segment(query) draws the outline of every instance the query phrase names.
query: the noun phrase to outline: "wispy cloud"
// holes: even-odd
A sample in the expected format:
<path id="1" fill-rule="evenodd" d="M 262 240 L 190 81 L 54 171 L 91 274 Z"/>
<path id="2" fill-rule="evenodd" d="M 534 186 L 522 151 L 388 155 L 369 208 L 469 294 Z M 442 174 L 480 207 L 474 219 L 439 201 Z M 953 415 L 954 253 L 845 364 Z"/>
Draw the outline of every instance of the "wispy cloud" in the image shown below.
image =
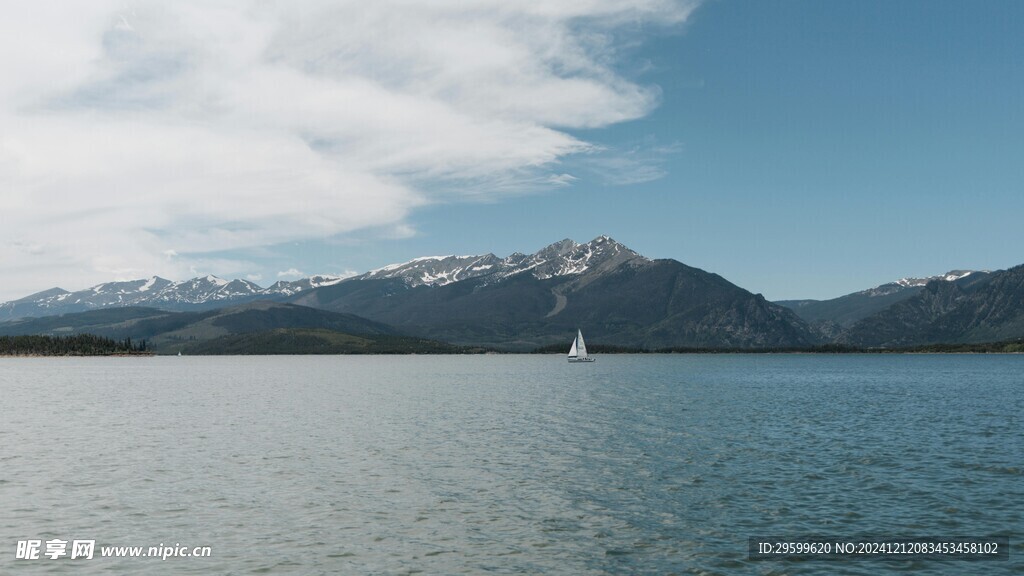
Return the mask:
<path id="1" fill-rule="evenodd" d="M 306 275 L 295 268 L 291 268 L 285 271 L 280 271 L 276 274 L 278 278 L 300 278 Z"/>
<path id="2" fill-rule="evenodd" d="M 596 175 L 600 181 L 613 186 L 625 186 L 658 180 L 667 174 L 666 164 L 676 155 L 682 153 L 683 147 L 680 143 L 665 145 L 659 144 L 652 140 L 647 141 L 623 148 L 601 148 L 586 156 L 582 163 L 583 168 Z"/>
<path id="3" fill-rule="evenodd" d="M 695 4 L 682 0 L 506 2 L 496 0 L 235 2 L 43 2 L 7 7 L 0 23 L 0 204 L 0 260 L 5 281 L 2 298 L 58 282 L 73 287 L 106 280 L 109 273 L 179 277 L 213 262 L 202 255 L 378 228 L 411 233 L 405 218 L 416 208 L 432 202 L 564 185 L 573 178 L 557 167 L 561 158 L 594 148 L 565 130 L 600 127 L 645 116 L 657 104 L 658 88 L 637 84 L 615 73 L 618 42 L 638 22 L 674 25 L 684 21 Z M 252 262 L 218 262 L 230 269 L 246 270 Z"/>

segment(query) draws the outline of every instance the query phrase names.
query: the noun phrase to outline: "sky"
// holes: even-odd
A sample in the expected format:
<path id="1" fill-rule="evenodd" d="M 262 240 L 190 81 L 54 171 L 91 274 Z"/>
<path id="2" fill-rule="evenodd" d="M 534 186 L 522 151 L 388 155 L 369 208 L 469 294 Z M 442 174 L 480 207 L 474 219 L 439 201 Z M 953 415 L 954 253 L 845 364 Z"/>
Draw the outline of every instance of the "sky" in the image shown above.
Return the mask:
<path id="1" fill-rule="evenodd" d="M 1024 263 L 1024 44 L 1024 4 L 1017 2 L 726 0 L 578 0 L 559 2 L 464 0 L 127 2 L 98 0 L 87 3 L 43 0 L 32 4 L 4 2 L 0 36 L 0 302 L 56 286 L 75 291 L 105 281 L 161 276 L 175 281 L 208 274 L 269 284 L 313 274 L 348 275 L 424 255 L 530 252 L 567 237 L 583 242 L 607 234 L 650 258 L 670 258 L 708 270 L 769 299 L 830 298 L 907 276 L 928 276 L 954 269 L 1000 269 Z"/>

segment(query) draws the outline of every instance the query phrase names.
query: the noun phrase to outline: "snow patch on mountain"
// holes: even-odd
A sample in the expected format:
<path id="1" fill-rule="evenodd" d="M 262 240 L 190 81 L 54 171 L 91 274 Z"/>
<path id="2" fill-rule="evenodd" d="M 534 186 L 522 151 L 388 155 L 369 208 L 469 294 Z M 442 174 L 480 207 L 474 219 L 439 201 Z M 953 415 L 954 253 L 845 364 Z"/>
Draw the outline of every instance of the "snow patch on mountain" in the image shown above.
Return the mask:
<path id="1" fill-rule="evenodd" d="M 481 278 L 485 284 L 498 282 L 515 275 L 529 272 L 539 279 L 566 276 L 580 275 L 601 266 L 615 266 L 623 261 L 636 258 L 647 259 L 607 236 L 601 236 L 584 245 L 567 238 L 547 246 L 533 254 L 514 253 L 504 258 L 499 258 L 493 254 L 475 255 L 454 255 L 421 257 L 401 263 L 390 264 L 353 278 L 363 280 L 398 278 L 411 287 L 423 285 L 441 286 L 473 278 Z"/>
<path id="2" fill-rule="evenodd" d="M 331 286 L 343 281 L 350 277 L 348 276 L 315 275 L 290 282 L 284 281 L 278 281 L 268 288 L 264 289 L 262 293 L 268 296 L 280 295 L 283 296 L 290 296 L 305 291 L 327 286 Z"/>
<path id="3" fill-rule="evenodd" d="M 950 282 L 962 279 L 978 272 L 973 270 L 953 270 L 944 274 L 921 278 L 913 277 L 907 277 L 860 292 L 862 294 L 872 297 L 889 295 L 910 288 L 917 288 L 925 286 L 931 281 L 940 280 Z"/>
<path id="4" fill-rule="evenodd" d="M 484 255 L 453 255 L 420 257 L 403 263 L 390 264 L 355 277 L 352 279 L 367 280 L 400 278 L 409 286 L 427 285 L 432 286 L 442 286 L 455 282 L 487 274 L 492 268 L 500 263 L 499 259 L 491 253 Z"/>
<path id="5" fill-rule="evenodd" d="M 942 275 L 938 275 L 925 278 L 903 278 L 896 281 L 896 284 L 903 286 L 911 287 L 924 286 L 929 282 L 934 280 L 955 281 L 968 276 L 976 272 L 971 270 L 954 270 Z"/>
<path id="6" fill-rule="evenodd" d="M 245 279 L 227 280 L 211 275 L 173 282 L 156 276 L 145 279 L 104 283 L 75 292 L 54 288 L 18 300 L 0 304 L 0 321 L 29 316 L 40 316 L 118 306 L 150 306 L 160 308 L 179 309 L 192 306 L 237 304 L 262 299 L 278 299 L 348 281 L 400 278 L 407 286 L 440 286 L 475 278 L 486 284 L 502 281 L 518 274 L 528 273 L 539 279 L 589 275 L 633 259 L 649 260 L 606 236 L 601 236 L 585 244 L 566 239 L 547 246 L 533 254 L 514 253 L 502 259 L 493 254 L 424 256 L 406 262 L 387 265 L 358 276 L 316 275 L 292 281 L 279 281 L 265 289 Z"/>
<path id="7" fill-rule="evenodd" d="M 314 275 L 306 279 L 312 288 L 316 288 L 326 286 L 330 286 L 339 283 L 346 278 L 343 276 Z"/>

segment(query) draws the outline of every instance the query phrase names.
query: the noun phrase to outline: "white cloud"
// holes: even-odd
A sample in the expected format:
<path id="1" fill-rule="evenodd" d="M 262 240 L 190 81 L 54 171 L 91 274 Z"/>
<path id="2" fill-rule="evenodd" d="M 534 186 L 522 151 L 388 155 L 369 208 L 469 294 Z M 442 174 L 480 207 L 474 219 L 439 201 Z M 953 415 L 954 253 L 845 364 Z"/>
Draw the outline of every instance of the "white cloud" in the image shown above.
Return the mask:
<path id="1" fill-rule="evenodd" d="M 413 209 L 431 202 L 565 185 L 573 177 L 558 170 L 559 159 L 593 148 L 565 132 L 566 128 L 594 128 L 644 116 L 658 103 L 658 89 L 634 83 L 614 72 L 618 34 L 639 22 L 677 24 L 694 8 L 684 0 L 589 0 L 521 3 L 486 0 L 278 2 L 43 2 L 7 6 L 0 27 L 0 242 L 1 300 L 59 283 L 74 288 L 125 275 L 181 277 L 217 264 L 216 274 L 252 270 L 252 262 L 210 259 L 207 254 L 379 228 L 412 234 L 405 219 Z"/>
<path id="2" fill-rule="evenodd" d="M 284 278 L 288 277 L 295 278 L 301 278 L 305 276 L 305 274 L 293 267 L 288 270 L 284 271 L 280 271 L 276 274 L 278 278 Z"/>
<path id="3" fill-rule="evenodd" d="M 594 174 L 607 185 L 618 186 L 626 186 L 657 180 L 668 174 L 664 164 L 673 156 L 682 152 L 683 146 L 679 143 L 660 145 L 651 139 L 619 149 L 595 149 L 582 163 L 586 170 Z"/>

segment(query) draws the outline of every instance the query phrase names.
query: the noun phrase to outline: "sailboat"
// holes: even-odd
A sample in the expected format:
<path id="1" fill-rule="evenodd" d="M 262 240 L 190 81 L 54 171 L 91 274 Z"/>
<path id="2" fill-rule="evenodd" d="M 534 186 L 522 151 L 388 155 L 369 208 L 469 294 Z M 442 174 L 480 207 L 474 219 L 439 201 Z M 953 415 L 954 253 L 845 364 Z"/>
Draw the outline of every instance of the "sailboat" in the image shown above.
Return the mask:
<path id="1" fill-rule="evenodd" d="M 578 334 L 574 340 L 568 354 L 568 362 L 594 362 L 595 358 L 588 357 L 586 347 L 581 330 L 578 330 Z"/>

